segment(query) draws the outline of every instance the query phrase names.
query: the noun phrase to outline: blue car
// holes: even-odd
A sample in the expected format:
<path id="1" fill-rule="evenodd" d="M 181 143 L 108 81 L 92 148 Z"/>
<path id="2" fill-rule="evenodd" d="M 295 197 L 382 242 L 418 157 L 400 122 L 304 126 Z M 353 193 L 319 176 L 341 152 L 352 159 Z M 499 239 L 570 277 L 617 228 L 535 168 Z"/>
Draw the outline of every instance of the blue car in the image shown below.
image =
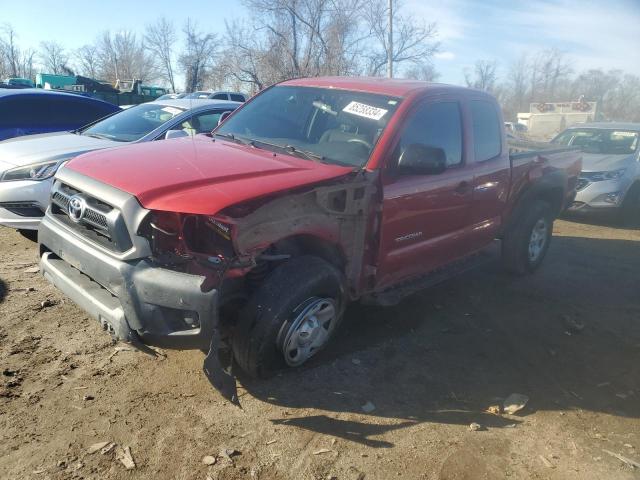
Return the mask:
<path id="1" fill-rule="evenodd" d="M 79 95 L 33 88 L 15 90 L 11 89 L 0 89 L 0 141 L 17 136 L 60 131 L 74 130 L 120 110 L 118 106 L 99 100 Z"/>

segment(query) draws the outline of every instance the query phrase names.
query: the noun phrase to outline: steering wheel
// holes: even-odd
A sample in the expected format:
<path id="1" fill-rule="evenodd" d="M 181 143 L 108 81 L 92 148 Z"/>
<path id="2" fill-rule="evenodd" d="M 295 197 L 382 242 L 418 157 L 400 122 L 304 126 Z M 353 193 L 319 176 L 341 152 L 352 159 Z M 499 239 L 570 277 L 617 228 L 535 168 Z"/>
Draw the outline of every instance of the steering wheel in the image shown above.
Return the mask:
<path id="1" fill-rule="evenodd" d="M 372 148 L 372 145 L 368 142 L 362 139 L 358 138 L 352 138 L 347 141 L 347 143 L 358 143 L 363 145 L 370 149 Z"/>

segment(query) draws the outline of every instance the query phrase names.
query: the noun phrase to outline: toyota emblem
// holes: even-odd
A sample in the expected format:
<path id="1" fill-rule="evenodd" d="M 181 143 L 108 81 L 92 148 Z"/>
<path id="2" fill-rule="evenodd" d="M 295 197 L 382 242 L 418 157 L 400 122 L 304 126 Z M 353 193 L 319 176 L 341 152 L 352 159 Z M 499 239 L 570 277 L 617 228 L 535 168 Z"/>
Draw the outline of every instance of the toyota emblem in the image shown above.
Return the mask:
<path id="1" fill-rule="evenodd" d="M 77 223 L 81 220 L 84 214 L 86 206 L 85 200 L 81 196 L 75 195 L 70 198 L 68 206 L 68 213 L 71 220 Z"/>

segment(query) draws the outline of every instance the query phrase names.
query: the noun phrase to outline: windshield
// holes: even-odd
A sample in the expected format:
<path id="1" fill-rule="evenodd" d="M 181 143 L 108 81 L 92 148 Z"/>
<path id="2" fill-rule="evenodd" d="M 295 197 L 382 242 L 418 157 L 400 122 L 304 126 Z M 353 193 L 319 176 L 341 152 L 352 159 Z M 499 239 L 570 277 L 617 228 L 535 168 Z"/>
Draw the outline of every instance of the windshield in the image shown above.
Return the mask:
<path id="1" fill-rule="evenodd" d="M 330 163 L 358 167 L 365 165 L 377 141 L 400 102 L 398 98 L 358 92 L 319 88 L 287 86 L 278 86 L 262 93 L 231 117 L 217 130 L 216 134 L 257 142 L 255 146 L 262 148 L 279 148 L 309 159 L 317 159 Z"/>
<path id="2" fill-rule="evenodd" d="M 583 129 L 571 129 L 567 130 L 554 139 L 553 143 L 570 146 L 580 147 L 584 152 L 589 153 L 605 154 L 616 155 L 631 154 L 637 151 L 639 140 L 639 132 L 633 131 L 606 129 L 585 128 Z"/>
<path id="3" fill-rule="evenodd" d="M 147 103 L 132 107 L 107 118 L 82 131 L 82 135 L 99 137 L 122 142 L 130 142 L 138 140 L 184 111 L 184 109 L 155 103 Z"/>

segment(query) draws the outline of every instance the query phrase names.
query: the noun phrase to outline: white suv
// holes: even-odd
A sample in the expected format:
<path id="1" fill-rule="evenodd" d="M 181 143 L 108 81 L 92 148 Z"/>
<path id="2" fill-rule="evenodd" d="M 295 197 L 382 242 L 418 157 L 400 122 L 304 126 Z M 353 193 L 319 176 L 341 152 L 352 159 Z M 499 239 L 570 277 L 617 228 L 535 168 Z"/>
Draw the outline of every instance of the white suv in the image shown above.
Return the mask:
<path id="1" fill-rule="evenodd" d="M 189 93 L 182 97 L 186 99 L 204 99 L 227 100 L 241 102 L 245 102 L 247 97 L 243 94 L 238 92 L 220 91 L 194 91 L 196 92 Z"/>

